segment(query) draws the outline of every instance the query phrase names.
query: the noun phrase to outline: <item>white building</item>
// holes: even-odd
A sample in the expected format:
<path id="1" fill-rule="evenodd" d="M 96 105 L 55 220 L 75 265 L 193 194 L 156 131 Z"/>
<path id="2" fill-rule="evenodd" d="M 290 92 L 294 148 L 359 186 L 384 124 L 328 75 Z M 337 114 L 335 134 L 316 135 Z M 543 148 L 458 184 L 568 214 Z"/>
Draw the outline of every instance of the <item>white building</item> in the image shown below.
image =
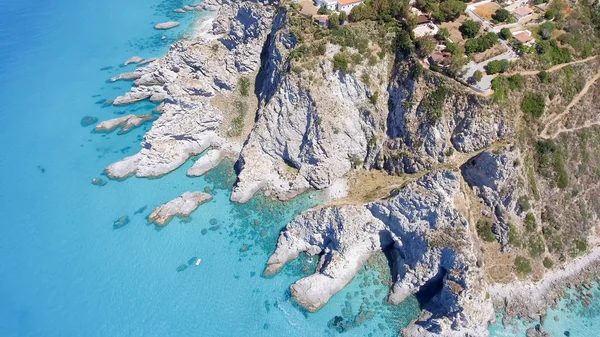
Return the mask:
<path id="1" fill-rule="evenodd" d="M 337 7 L 337 0 L 316 0 L 316 5 L 320 8 L 324 7 L 325 8 L 330 10 L 335 11 Z"/>
<path id="2" fill-rule="evenodd" d="M 337 0 L 337 11 L 339 12 L 343 11 L 349 14 L 352 9 L 353 8 L 364 2 L 364 0 Z"/>

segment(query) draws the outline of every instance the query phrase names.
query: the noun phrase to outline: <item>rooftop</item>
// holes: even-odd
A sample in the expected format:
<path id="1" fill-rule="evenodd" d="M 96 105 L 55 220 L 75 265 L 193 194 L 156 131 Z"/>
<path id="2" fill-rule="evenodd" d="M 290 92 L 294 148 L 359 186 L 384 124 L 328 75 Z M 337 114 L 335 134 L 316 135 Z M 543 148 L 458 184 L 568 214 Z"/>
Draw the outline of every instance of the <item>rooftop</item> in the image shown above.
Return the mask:
<path id="1" fill-rule="evenodd" d="M 346 5 L 362 2 L 365 0 L 338 0 L 338 3 L 343 6 Z"/>
<path id="2" fill-rule="evenodd" d="M 523 43 L 526 43 L 531 41 L 534 40 L 534 39 L 529 32 L 525 31 L 521 31 L 513 35 L 514 38 Z"/>
<path id="3" fill-rule="evenodd" d="M 522 17 L 529 15 L 533 13 L 533 10 L 528 7 L 519 7 L 513 11 L 513 13 Z"/>

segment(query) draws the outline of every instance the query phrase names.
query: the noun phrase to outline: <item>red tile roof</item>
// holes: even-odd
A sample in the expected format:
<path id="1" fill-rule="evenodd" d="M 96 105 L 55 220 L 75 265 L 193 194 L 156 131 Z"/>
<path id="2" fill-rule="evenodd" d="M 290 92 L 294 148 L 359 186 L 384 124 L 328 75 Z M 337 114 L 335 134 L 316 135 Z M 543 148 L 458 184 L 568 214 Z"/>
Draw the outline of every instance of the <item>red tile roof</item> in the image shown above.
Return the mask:
<path id="1" fill-rule="evenodd" d="M 362 2 L 365 0 L 338 0 L 338 3 L 343 6 L 346 5 L 352 4 L 360 2 Z"/>

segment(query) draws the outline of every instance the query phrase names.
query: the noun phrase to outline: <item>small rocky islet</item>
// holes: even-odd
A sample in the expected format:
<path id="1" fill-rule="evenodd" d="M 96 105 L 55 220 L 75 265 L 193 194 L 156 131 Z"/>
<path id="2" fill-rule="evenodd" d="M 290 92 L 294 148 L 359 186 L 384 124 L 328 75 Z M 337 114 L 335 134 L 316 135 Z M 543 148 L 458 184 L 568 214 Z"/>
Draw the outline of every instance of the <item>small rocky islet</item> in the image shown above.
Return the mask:
<path id="1" fill-rule="evenodd" d="M 585 128 L 596 128 L 580 110 L 593 109 L 587 98 L 577 108 L 564 89 L 545 101 L 542 113 L 552 116 L 544 120 L 524 116 L 522 101 L 531 101 L 530 91 L 552 89 L 532 73 L 522 75 L 522 88 L 511 91 L 502 105 L 441 73 L 425 68 L 411 50 L 393 50 L 394 33 L 372 23 L 352 22 L 343 27 L 360 42 L 341 40 L 303 17 L 293 5 L 259 1 L 251 2 L 207 0 L 201 8 L 216 11 L 202 35 L 175 42 L 165 56 L 129 72 L 112 77 L 111 81 L 134 80 L 131 91 L 103 104 L 119 106 L 150 100 L 159 115 L 143 138 L 141 151 L 105 167 L 109 178 L 159 177 L 176 169 L 192 157 L 203 154 L 187 171 L 188 177 L 209 176 L 227 159 L 236 163 L 231 201 L 247 204 L 257 194 L 285 201 L 311 190 L 321 190 L 338 199 L 299 214 L 282 230 L 263 275 L 273 276 L 302 254 L 314 257 L 322 268 L 301 267 L 299 278 L 290 288 L 294 300 L 309 311 L 317 311 L 354 278 L 368 259 L 384 252 L 389 258 L 393 280 L 373 279 L 364 284 L 389 287 L 369 295 L 364 289 L 351 298 L 362 297 L 359 311 L 349 303 L 328 324 L 340 333 L 371 320 L 377 314 L 376 305 L 404 303 L 434 283 L 438 287 L 421 302 L 422 315 L 402 329 L 402 336 L 486 336 L 495 308 L 513 316 L 539 318 L 558 295 L 558 289 L 595 262 L 600 255 L 591 245 L 594 225 L 581 225 L 581 213 L 597 218 L 600 212 L 585 194 L 596 195 L 594 171 L 583 169 L 575 175 L 572 168 L 580 166 L 578 154 L 586 137 L 576 127 L 558 126 L 565 110 L 573 109 Z M 162 227 L 175 216 L 186 218 L 211 195 L 189 192 L 155 209 L 147 220 Z M 141 123 L 138 116 L 131 115 L 97 124 L 97 131 L 108 132 L 118 127 L 126 130 Z M 572 77 L 590 82 L 599 60 L 591 58 L 571 67 Z M 269 233 L 262 223 L 246 219 L 253 234 L 243 234 L 259 241 Z M 222 225 L 212 219 L 201 235 L 220 230 Z M 254 243 L 236 243 L 240 253 L 249 254 Z M 180 25 L 175 21 L 156 24 L 155 29 L 169 29 Z M 577 209 L 565 206 L 583 190 Z M 542 325 L 528 331 L 527 335 L 544 336 Z M 547 76 L 562 84 L 560 69 Z M 179 13 L 197 10 L 198 6 L 187 6 L 174 10 Z M 494 257 L 505 262 L 491 270 Z M 134 57 L 126 62 L 139 65 L 145 61 Z M 592 165 L 600 164 L 588 154 L 585 159 Z M 564 260 L 562 271 L 552 264 Z M 179 272 L 188 268 L 189 262 L 176 268 Z M 582 96 L 589 87 L 580 86 Z"/>

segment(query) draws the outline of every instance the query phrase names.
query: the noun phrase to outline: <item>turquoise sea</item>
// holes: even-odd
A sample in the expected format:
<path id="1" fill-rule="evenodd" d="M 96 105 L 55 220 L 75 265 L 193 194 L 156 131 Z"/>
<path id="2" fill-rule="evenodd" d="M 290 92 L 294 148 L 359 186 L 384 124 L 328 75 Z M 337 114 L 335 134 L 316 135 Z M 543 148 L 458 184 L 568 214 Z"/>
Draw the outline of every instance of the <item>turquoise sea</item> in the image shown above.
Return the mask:
<path id="1" fill-rule="evenodd" d="M 135 67 L 120 67 L 133 54 L 147 58 L 163 56 L 171 43 L 193 28 L 193 22 L 205 13 L 178 14 L 171 11 L 190 2 L 173 0 L 85 1 L 65 0 L 39 1 L 4 0 L 0 2 L 0 136 L 0 206 L 3 231 L 0 237 L 2 268 L 0 275 L 0 336 L 333 336 L 393 336 L 419 314 L 418 304 L 414 297 L 397 307 L 384 304 L 387 277 L 375 260 L 323 309 L 311 315 L 294 305 L 287 288 L 316 264 L 303 257 L 274 278 L 260 277 L 266 260 L 273 251 L 279 231 L 296 214 L 318 202 L 320 195 L 304 196 L 285 204 L 266 201 L 258 196 L 246 205 L 230 204 L 231 168 L 226 164 L 204 178 L 186 178 L 185 171 L 193 162 L 157 180 L 131 178 L 98 187 L 90 183 L 109 164 L 136 152 L 149 123 L 124 135 L 92 133 L 92 126 L 81 127 L 80 118 L 89 115 L 104 120 L 131 113 L 148 114 L 154 106 L 146 102 L 118 108 L 102 104 L 129 90 L 130 82 L 107 83 L 106 79 Z M 153 208 L 187 191 L 203 191 L 208 185 L 215 199 L 201 206 L 187 221 L 175 220 L 160 231 L 146 224 L 146 217 Z M 182 21 L 181 27 L 165 32 L 154 31 L 154 24 L 169 20 Z M 124 215 L 131 221 L 123 228 L 113 229 L 113 222 Z M 203 259 L 200 266 L 186 265 L 198 257 Z M 342 324 L 329 324 L 338 315 Z"/>

